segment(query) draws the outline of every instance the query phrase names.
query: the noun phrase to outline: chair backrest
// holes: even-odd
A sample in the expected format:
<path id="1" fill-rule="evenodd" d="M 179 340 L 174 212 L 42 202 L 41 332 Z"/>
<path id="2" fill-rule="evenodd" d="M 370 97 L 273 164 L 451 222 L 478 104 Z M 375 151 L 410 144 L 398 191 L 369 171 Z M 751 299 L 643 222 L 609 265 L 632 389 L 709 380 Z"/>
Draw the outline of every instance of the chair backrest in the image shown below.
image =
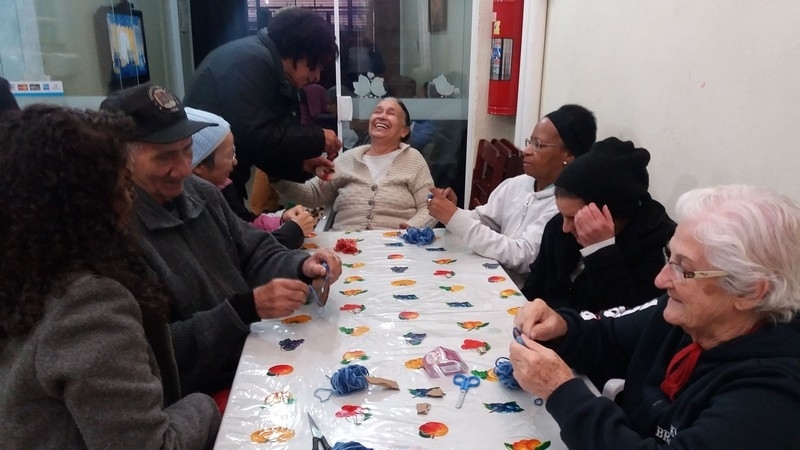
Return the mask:
<path id="1" fill-rule="evenodd" d="M 492 143 L 499 149 L 507 153 L 508 159 L 506 164 L 505 175 L 506 178 L 511 178 L 524 173 L 524 169 L 522 163 L 522 151 L 506 138 L 502 138 L 500 139 L 492 139 Z"/>
<path id="2" fill-rule="evenodd" d="M 472 208 L 482 205 L 486 203 L 491 192 L 505 179 L 506 165 L 508 158 L 507 153 L 497 148 L 489 140 L 481 139 L 479 142 L 475 167 L 473 171 L 473 176 L 472 189 L 469 207 Z"/>

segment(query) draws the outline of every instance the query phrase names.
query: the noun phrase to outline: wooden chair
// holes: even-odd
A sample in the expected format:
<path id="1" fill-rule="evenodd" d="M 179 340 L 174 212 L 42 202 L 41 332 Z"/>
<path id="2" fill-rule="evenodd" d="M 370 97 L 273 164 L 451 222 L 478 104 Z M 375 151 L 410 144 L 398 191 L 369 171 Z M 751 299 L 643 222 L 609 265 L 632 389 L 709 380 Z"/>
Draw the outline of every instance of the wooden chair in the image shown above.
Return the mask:
<path id="1" fill-rule="evenodd" d="M 499 149 L 508 155 L 505 171 L 505 178 L 511 178 L 524 173 L 524 169 L 522 163 L 522 151 L 507 139 L 503 138 L 501 139 L 492 139 L 492 144 Z"/>
<path id="2" fill-rule="evenodd" d="M 469 205 L 470 209 L 485 204 L 488 200 L 490 194 L 505 178 L 506 166 L 508 159 L 507 153 L 497 148 L 489 140 L 481 139 L 479 142 L 475 167 L 473 171 L 472 191 Z"/>

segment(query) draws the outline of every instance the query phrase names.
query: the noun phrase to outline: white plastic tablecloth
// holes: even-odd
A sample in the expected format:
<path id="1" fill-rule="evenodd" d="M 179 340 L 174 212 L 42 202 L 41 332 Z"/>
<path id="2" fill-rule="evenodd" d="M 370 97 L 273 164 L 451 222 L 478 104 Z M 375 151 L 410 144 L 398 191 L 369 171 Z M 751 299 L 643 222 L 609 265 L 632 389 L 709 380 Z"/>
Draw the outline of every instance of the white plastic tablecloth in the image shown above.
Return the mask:
<path id="1" fill-rule="evenodd" d="M 565 448 L 559 437 L 559 429 L 551 416 L 524 391 L 507 389 L 497 382 L 493 372 L 497 358 L 508 356 L 514 310 L 526 301 L 497 262 L 473 254 L 455 237 L 438 228 L 436 241 L 423 247 L 406 243 L 394 232 L 370 231 L 347 233 L 323 233 L 306 241 L 306 250 L 324 247 L 333 248 L 339 238 L 355 239 L 360 253 L 353 255 L 339 253 L 343 261 L 343 275 L 331 288 L 330 298 L 324 308 L 310 303 L 285 320 L 266 320 L 253 325 L 242 355 L 216 443 L 217 449 L 308 449 L 313 441 L 306 414 L 310 413 L 330 443 L 354 441 L 375 449 L 508 449 Z M 479 386 L 468 390 L 462 409 L 454 408 L 459 392 L 451 377 L 432 378 L 420 367 L 422 357 L 439 345 L 457 351 L 472 373 L 482 378 Z M 370 375 L 397 381 L 399 391 L 375 385 L 346 396 L 333 396 L 325 403 L 314 397 L 317 388 L 331 388 L 329 377 L 342 367 L 355 363 L 367 367 Z M 414 397 L 409 390 L 422 390 L 440 386 L 446 396 L 439 398 Z M 428 415 L 417 414 L 417 403 L 430 403 Z M 260 430 L 267 443 L 257 443 L 251 438 Z"/>

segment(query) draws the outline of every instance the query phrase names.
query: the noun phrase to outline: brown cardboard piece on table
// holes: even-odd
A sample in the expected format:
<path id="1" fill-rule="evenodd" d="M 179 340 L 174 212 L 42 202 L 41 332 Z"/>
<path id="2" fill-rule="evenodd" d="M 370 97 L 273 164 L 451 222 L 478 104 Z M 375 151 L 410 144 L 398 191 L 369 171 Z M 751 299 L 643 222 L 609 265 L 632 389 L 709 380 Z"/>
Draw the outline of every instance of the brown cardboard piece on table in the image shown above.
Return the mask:
<path id="1" fill-rule="evenodd" d="M 417 414 L 420 415 L 427 415 L 431 408 L 431 405 L 428 403 L 417 403 L 416 407 L 417 409 Z"/>
<path id="2" fill-rule="evenodd" d="M 446 394 L 439 387 L 435 387 L 430 389 L 427 393 L 427 397 L 440 398 L 442 397 Z"/>
<path id="3" fill-rule="evenodd" d="M 378 377 L 365 377 L 368 383 L 372 385 L 376 385 L 395 390 L 399 390 L 398 383 L 397 385 L 396 381 Z"/>

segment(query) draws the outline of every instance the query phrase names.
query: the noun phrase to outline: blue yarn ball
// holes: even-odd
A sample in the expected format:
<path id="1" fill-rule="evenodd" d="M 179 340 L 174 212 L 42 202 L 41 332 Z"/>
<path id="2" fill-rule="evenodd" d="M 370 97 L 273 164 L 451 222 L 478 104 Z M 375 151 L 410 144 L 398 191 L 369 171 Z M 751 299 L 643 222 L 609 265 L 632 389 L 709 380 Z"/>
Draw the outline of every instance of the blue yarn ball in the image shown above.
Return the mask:
<path id="1" fill-rule="evenodd" d="M 435 238 L 435 233 L 431 228 L 427 227 L 420 229 L 413 227 L 411 227 L 406 230 L 406 233 L 402 235 L 402 238 L 408 243 L 420 245 L 426 245 L 432 243 Z"/>
<path id="2" fill-rule="evenodd" d="M 360 365 L 353 365 L 351 366 L 346 366 L 338 370 L 331 378 L 331 386 L 338 395 L 346 395 L 366 388 L 368 384 L 366 377 L 369 373 L 365 367 Z"/>
<path id="3" fill-rule="evenodd" d="M 513 376 L 513 367 L 508 358 L 502 357 L 495 362 L 495 373 L 497 376 L 500 383 L 505 387 L 509 389 L 517 390 L 521 388 L 517 381 Z"/>
<path id="4" fill-rule="evenodd" d="M 348 442 L 338 442 L 333 445 L 333 450 L 374 450 L 366 447 L 359 443 L 354 441 Z"/>

